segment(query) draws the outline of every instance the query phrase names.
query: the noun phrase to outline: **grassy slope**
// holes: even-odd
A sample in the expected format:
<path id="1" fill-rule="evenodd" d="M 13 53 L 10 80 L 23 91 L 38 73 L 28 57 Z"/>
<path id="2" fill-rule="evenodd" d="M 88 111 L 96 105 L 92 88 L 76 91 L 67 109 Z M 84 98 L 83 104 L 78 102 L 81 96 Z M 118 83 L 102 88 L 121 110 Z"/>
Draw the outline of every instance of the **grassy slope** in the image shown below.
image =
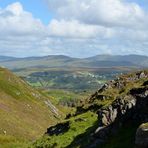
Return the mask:
<path id="1" fill-rule="evenodd" d="M 44 132 L 48 126 L 53 124 L 57 121 L 56 120 L 53 114 L 48 106 L 46 106 L 43 100 L 45 100 L 50 99 L 45 97 L 25 83 L 23 80 L 16 76 L 6 69 L 0 68 L 0 147 L 4 147 L 7 145 L 3 145 L 10 142 L 15 143 L 18 139 L 22 139 L 33 140 L 41 136 Z"/>
<path id="2" fill-rule="evenodd" d="M 86 137 L 88 133 L 89 134 L 97 120 L 97 115 L 95 113 L 91 112 L 86 112 L 86 113 L 79 115 L 75 117 L 70 118 L 69 120 L 64 120 L 70 122 L 70 128 L 67 133 L 66 131 L 64 134 L 57 135 L 59 136 L 54 135 L 49 137 L 50 136 L 46 136 L 46 135 L 35 143 L 34 143 L 33 147 L 38 148 L 54 147 L 55 146 L 57 148 L 71 147 L 73 147 L 73 142 L 78 136 L 82 134 L 82 135 L 85 134 L 85 138 Z M 88 132 L 87 134 L 84 133 Z M 76 144 L 75 142 L 74 146 Z M 77 147 L 79 145 L 78 143 Z M 90 131 L 87 130 L 89 129 Z"/>

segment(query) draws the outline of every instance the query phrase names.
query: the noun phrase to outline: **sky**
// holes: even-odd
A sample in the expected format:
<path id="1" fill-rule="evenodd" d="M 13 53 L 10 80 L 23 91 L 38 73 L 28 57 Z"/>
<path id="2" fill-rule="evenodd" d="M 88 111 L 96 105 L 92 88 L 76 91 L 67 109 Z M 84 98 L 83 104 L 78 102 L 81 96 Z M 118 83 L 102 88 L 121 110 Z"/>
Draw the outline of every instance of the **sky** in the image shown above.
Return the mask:
<path id="1" fill-rule="evenodd" d="M 100 54 L 125 55 L 130 54 L 148 55 L 148 0 L 17 0 L 19 1 L 11 0 L 0 0 L 0 55 L 20 57 L 35 56 L 59 55 L 59 54 L 66 55 L 73 57 L 87 57 Z"/>

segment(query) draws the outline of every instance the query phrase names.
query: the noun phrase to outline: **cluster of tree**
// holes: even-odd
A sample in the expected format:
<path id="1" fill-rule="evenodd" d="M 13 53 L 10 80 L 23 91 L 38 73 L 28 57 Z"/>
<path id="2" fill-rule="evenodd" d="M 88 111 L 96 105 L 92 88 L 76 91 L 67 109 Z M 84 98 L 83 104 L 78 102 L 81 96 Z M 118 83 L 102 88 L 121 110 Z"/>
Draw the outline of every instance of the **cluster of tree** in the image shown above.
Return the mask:
<path id="1" fill-rule="evenodd" d="M 70 107 L 76 107 L 78 104 L 78 99 L 77 98 L 73 98 L 69 99 L 70 98 L 67 98 L 59 100 L 59 105 Z"/>

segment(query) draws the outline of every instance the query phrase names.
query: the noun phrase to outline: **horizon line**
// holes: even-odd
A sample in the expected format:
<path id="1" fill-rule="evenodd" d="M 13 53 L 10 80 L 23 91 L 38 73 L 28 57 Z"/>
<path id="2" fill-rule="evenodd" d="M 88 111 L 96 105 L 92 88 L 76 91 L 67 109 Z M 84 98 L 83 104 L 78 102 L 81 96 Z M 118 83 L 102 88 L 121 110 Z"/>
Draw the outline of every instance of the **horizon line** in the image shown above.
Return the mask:
<path id="1" fill-rule="evenodd" d="M 94 57 L 99 56 L 141 56 L 148 57 L 148 55 L 138 54 L 98 54 L 86 57 L 75 57 L 77 56 L 74 57 L 69 55 L 63 54 L 49 54 L 49 55 L 35 56 L 23 56 L 25 57 L 18 56 L 4 55 L 0 55 L 0 57 L 17 58 L 16 59 L 31 58 L 39 58 L 53 56 L 63 56 L 71 58 L 75 58 L 82 59 Z"/>

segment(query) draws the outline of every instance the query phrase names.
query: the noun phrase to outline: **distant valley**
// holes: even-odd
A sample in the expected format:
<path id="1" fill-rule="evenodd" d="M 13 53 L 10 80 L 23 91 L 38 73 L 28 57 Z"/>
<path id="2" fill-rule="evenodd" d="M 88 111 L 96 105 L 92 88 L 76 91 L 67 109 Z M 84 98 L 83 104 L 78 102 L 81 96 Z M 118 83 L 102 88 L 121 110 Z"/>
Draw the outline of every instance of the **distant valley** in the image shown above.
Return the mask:
<path id="1" fill-rule="evenodd" d="M 19 58 L 0 56 L 0 65 L 7 68 L 11 70 L 16 74 L 24 79 L 31 85 L 38 88 L 68 90 L 68 91 L 77 92 L 88 91 L 90 92 L 95 90 L 102 86 L 107 80 L 113 79 L 118 75 L 129 72 L 129 71 L 133 71 L 140 68 L 141 69 L 148 67 L 148 56 L 132 55 L 123 55 L 125 56 L 117 55 L 97 55 L 92 57 L 86 58 L 74 58 L 62 55 L 48 55 L 50 56 L 36 57 Z"/>

